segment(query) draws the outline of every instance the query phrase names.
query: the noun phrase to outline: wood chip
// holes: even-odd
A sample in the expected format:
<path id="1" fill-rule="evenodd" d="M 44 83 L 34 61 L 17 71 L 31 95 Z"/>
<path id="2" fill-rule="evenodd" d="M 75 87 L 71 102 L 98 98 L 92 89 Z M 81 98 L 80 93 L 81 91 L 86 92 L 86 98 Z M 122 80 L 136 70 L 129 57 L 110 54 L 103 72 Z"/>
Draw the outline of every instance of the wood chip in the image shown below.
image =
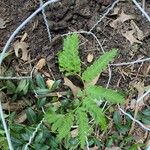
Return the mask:
<path id="1" fill-rule="evenodd" d="M 94 57 L 93 54 L 89 53 L 87 57 L 87 62 L 91 63 L 92 62 Z"/>
<path id="2" fill-rule="evenodd" d="M 38 62 L 35 67 L 37 70 L 41 70 L 46 64 L 46 60 L 43 58 L 41 58 Z"/>

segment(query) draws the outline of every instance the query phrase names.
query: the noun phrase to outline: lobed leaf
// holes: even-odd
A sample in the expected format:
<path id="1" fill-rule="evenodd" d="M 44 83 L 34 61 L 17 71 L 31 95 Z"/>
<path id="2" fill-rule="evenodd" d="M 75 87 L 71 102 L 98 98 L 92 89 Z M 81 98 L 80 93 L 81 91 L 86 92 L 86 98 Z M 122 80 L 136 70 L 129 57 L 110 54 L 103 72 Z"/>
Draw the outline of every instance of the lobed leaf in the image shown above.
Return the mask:
<path id="1" fill-rule="evenodd" d="M 84 111 L 81 107 L 77 109 L 76 113 L 78 128 L 78 132 L 80 144 L 80 145 L 83 150 L 86 143 L 86 139 L 88 135 L 90 128 L 89 124 L 88 123 L 88 117 L 85 111 Z"/>
<path id="2" fill-rule="evenodd" d="M 96 123 L 100 125 L 102 129 L 106 129 L 107 125 L 104 113 L 102 112 L 101 108 L 98 107 L 96 103 L 92 100 L 93 99 L 88 97 L 86 98 L 85 98 L 83 102 L 83 106 L 86 108 L 87 112 L 89 112 L 94 119 Z"/>
<path id="3" fill-rule="evenodd" d="M 61 125 L 59 129 L 58 130 L 58 134 L 59 132 L 58 137 L 60 140 L 66 137 L 70 132 L 71 127 L 73 124 L 74 117 L 72 113 L 70 113 L 66 115 L 63 122 L 62 127 Z"/>
<path id="4" fill-rule="evenodd" d="M 79 45 L 79 39 L 77 34 L 73 34 L 68 36 L 64 39 L 63 50 L 63 51 L 59 53 L 58 58 L 59 65 L 60 69 L 60 71 L 62 71 L 70 75 L 70 74 L 74 74 L 79 73 L 81 69 L 80 66 L 81 66 L 80 61 L 78 49 Z"/>
<path id="5" fill-rule="evenodd" d="M 100 74 L 101 74 L 104 69 L 106 69 L 106 68 L 110 61 L 112 61 L 112 59 L 116 56 L 117 50 L 115 49 L 113 49 L 109 52 L 107 52 L 100 57 L 96 60 L 95 61 L 93 64 L 94 65 L 89 66 L 82 74 L 82 79 L 86 82 L 90 82 L 96 77 Z"/>
<path id="6" fill-rule="evenodd" d="M 51 124 L 57 121 L 58 119 L 63 117 L 64 115 L 54 113 L 48 112 L 47 112 L 44 117 L 46 121 L 50 124 Z"/>
<path id="7" fill-rule="evenodd" d="M 124 101 L 124 97 L 120 94 L 117 92 L 113 90 L 104 88 L 100 86 L 89 86 L 89 88 L 88 86 L 86 90 L 85 90 L 87 95 L 92 96 L 90 97 L 95 98 L 103 100 L 105 99 L 110 102 L 115 103 L 123 103 Z"/>

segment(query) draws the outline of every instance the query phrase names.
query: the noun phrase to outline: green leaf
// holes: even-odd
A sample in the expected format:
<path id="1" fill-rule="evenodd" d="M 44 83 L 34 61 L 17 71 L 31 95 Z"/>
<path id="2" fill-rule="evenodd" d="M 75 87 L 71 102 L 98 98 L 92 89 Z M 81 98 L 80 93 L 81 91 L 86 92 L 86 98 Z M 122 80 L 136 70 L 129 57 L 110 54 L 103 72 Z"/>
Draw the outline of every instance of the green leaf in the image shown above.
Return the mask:
<path id="1" fill-rule="evenodd" d="M 77 34 L 73 34 L 68 36 L 66 36 L 68 37 L 64 39 L 63 50 L 63 51 L 59 53 L 58 58 L 58 59 L 60 70 L 61 71 L 65 72 L 67 75 L 79 73 L 81 69 L 80 67 L 81 65 L 79 55 L 78 49 L 79 47 L 79 38 Z"/>
<path id="2" fill-rule="evenodd" d="M 63 118 L 63 115 L 59 115 L 53 112 L 47 112 L 44 117 L 46 121 L 50 124 L 54 123 L 54 121 L 55 123 L 57 119 L 62 116 Z"/>
<path id="3" fill-rule="evenodd" d="M 116 128 L 119 132 L 124 134 L 130 130 L 130 126 L 131 124 L 126 118 L 126 124 L 122 125 L 122 120 L 119 112 L 117 110 L 115 113 L 114 111 L 113 118 L 115 125 Z"/>
<path id="4" fill-rule="evenodd" d="M 12 81 L 8 80 L 5 82 L 5 84 L 7 88 L 7 93 L 10 94 L 14 94 L 16 90 L 16 86 L 15 85 Z"/>
<path id="5" fill-rule="evenodd" d="M 58 115 L 57 118 L 57 120 L 53 123 L 51 128 L 54 133 L 57 129 L 58 131 L 58 127 L 59 129 L 63 124 L 64 119 L 64 115 Z"/>
<path id="6" fill-rule="evenodd" d="M 93 65 L 89 66 L 82 74 L 82 80 L 84 80 L 86 82 L 91 82 L 91 81 L 105 70 L 110 61 L 112 61 L 112 59 L 116 56 L 117 50 L 115 49 L 113 49 L 109 52 L 107 52 L 100 57 L 96 60 L 94 61 Z"/>
<path id="7" fill-rule="evenodd" d="M 36 77 L 36 81 L 39 88 L 45 89 L 46 87 L 44 79 L 41 75 L 42 74 L 37 74 Z"/>
<path id="8" fill-rule="evenodd" d="M 45 95 L 51 92 L 50 91 L 49 89 L 37 89 L 39 90 L 35 90 L 36 94 L 41 95 Z"/>
<path id="9" fill-rule="evenodd" d="M 61 80 L 56 80 L 52 86 L 51 89 L 51 91 L 53 91 L 59 88 L 59 86 L 61 82 Z"/>
<path id="10" fill-rule="evenodd" d="M 150 118 L 150 108 L 145 109 L 143 112 L 142 110 L 142 114 L 146 115 L 144 116 L 149 116 Z"/>
<path id="11" fill-rule="evenodd" d="M 98 107 L 96 103 L 91 99 L 93 98 L 85 98 L 83 102 L 83 106 L 86 108 L 87 112 L 89 112 L 94 119 L 96 123 L 100 125 L 102 129 L 106 129 L 107 125 L 104 113 L 102 112 L 101 108 Z"/>
<path id="12" fill-rule="evenodd" d="M 58 135 L 59 140 L 60 140 L 66 137 L 70 132 L 71 127 L 73 124 L 74 117 L 72 113 L 70 113 L 66 115 L 63 122 L 63 125 L 59 127 L 61 128 L 58 129 L 59 134 Z"/>
<path id="13" fill-rule="evenodd" d="M 47 112 L 45 115 L 45 120 L 50 124 L 52 124 L 52 127 L 51 128 L 53 132 L 54 132 L 63 125 L 63 122 L 65 118 L 65 116 L 61 114 L 57 114 L 53 112 Z"/>
<path id="14" fill-rule="evenodd" d="M 95 98 L 103 100 L 105 99 L 110 102 L 115 103 L 123 103 L 124 101 L 124 97 L 120 94 L 117 92 L 113 90 L 104 88 L 100 86 L 90 86 L 85 90 L 86 92 L 86 94 L 93 98 Z"/>
<path id="15" fill-rule="evenodd" d="M 78 132 L 79 137 L 80 145 L 83 150 L 86 143 L 86 139 L 90 131 L 90 127 L 88 122 L 88 120 L 89 122 L 88 117 L 85 111 L 85 110 L 80 107 L 80 109 L 79 107 L 76 111 L 76 117 L 78 126 L 78 130 L 79 134 Z"/>
<path id="16" fill-rule="evenodd" d="M 37 118 L 36 113 L 31 109 L 33 108 L 28 108 L 26 111 L 27 117 L 30 123 L 36 123 L 37 122 Z"/>
<path id="17" fill-rule="evenodd" d="M 24 79 L 20 81 L 17 88 L 15 92 L 18 93 L 22 92 L 22 90 L 24 94 L 26 94 L 28 90 L 29 85 L 29 81 L 26 79 Z"/>

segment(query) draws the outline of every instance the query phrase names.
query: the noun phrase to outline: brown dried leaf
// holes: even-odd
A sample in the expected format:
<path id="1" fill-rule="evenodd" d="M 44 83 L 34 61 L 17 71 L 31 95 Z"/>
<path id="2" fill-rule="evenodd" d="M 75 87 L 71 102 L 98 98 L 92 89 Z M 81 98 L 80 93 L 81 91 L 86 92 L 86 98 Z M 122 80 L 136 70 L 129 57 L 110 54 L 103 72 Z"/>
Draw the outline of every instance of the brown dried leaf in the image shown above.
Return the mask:
<path id="1" fill-rule="evenodd" d="M 17 116 L 14 121 L 16 122 L 14 123 L 23 123 L 27 118 L 27 116 L 25 110 L 24 110 L 18 115 Z"/>
<path id="2" fill-rule="evenodd" d="M 3 20 L 5 19 L 0 18 L 0 29 L 2 29 L 6 28 L 6 24 L 5 26 L 6 22 Z"/>
<path id="3" fill-rule="evenodd" d="M 134 31 L 135 29 L 136 35 L 137 33 L 137 37 L 139 40 L 143 40 L 145 36 L 144 35 L 143 30 L 142 32 L 133 20 L 131 20 L 131 26 Z"/>
<path id="4" fill-rule="evenodd" d="M 2 105 L 4 110 L 8 110 L 12 112 L 21 110 L 22 109 L 27 106 L 26 102 L 22 100 L 21 100 L 17 102 L 11 102 L 3 103 Z"/>
<path id="5" fill-rule="evenodd" d="M 20 41 L 21 42 L 23 42 L 26 38 L 28 34 L 25 32 Z"/>
<path id="6" fill-rule="evenodd" d="M 46 60 L 43 58 L 41 58 L 38 62 L 35 67 L 37 70 L 41 70 L 46 64 Z"/>
<path id="7" fill-rule="evenodd" d="M 51 80 L 49 78 L 46 82 L 46 86 L 47 85 L 49 89 L 51 89 L 54 83 L 54 80 Z"/>
<path id="8" fill-rule="evenodd" d="M 111 27 L 116 28 L 117 28 L 120 23 L 123 23 L 128 20 L 134 19 L 136 18 L 132 15 L 128 15 L 123 12 L 125 11 L 122 11 L 118 18 L 112 22 L 110 24 Z"/>
<path id="9" fill-rule="evenodd" d="M 78 129 L 75 129 L 71 131 L 71 137 L 74 138 L 78 136 Z"/>
<path id="10" fill-rule="evenodd" d="M 92 62 L 94 57 L 93 54 L 89 53 L 87 57 L 87 62 L 91 63 Z"/>
<path id="11" fill-rule="evenodd" d="M 113 13 L 110 14 L 113 15 L 118 15 L 120 10 L 120 8 L 119 7 L 115 7 Z"/>
<path id="12" fill-rule="evenodd" d="M 27 61 L 29 59 L 28 54 L 28 50 L 27 50 L 29 46 L 27 43 L 23 42 L 16 41 L 14 44 L 15 55 L 18 57 L 19 57 L 19 50 L 23 51 L 22 52 L 22 56 L 21 59 L 25 61 Z"/>
<path id="13" fill-rule="evenodd" d="M 57 102 L 52 103 L 54 107 L 58 107 L 57 108 L 61 106 L 61 103 L 59 101 Z"/>
<path id="14" fill-rule="evenodd" d="M 64 79 L 64 85 L 68 86 L 71 90 L 73 94 L 74 97 L 76 97 L 78 92 L 80 88 L 76 86 L 66 77 Z"/>
<path id="15" fill-rule="evenodd" d="M 142 44 L 142 42 L 136 39 L 133 34 L 136 32 L 133 30 L 129 30 L 131 31 L 126 31 L 124 34 L 122 31 L 122 35 L 129 41 L 132 46 L 134 44 L 132 43 L 137 43 Z"/>

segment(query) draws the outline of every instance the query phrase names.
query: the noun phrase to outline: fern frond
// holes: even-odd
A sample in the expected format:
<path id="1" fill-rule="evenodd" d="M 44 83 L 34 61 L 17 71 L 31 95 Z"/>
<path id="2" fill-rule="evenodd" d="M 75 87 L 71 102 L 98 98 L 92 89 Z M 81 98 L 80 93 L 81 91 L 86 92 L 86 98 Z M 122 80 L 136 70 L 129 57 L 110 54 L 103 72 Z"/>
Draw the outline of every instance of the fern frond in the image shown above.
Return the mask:
<path id="1" fill-rule="evenodd" d="M 63 51 L 59 53 L 58 58 L 59 65 L 60 69 L 60 71 L 62 71 L 68 74 L 68 75 L 73 74 L 79 73 L 81 69 L 81 67 L 79 55 L 78 49 L 79 47 L 79 38 L 77 34 L 73 34 L 68 36 L 64 39 L 63 50 Z"/>
<path id="2" fill-rule="evenodd" d="M 124 101 L 124 97 L 120 94 L 117 92 L 113 90 L 104 88 L 100 86 L 90 86 L 85 90 L 86 92 L 86 94 L 93 98 L 104 100 L 105 99 L 110 102 L 115 103 L 123 103 Z"/>
<path id="3" fill-rule="evenodd" d="M 116 49 L 113 49 L 109 52 L 107 52 L 100 57 L 96 60 L 95 61 L 92 65 L 87 68 L 82 74 L 82 78 L 85 82 L 89 82 L 91 81 L 97 76 L 101 73 L 102 73 L 103 70 L 106 69 L 107 66 L 110 61 L 112 61 L 112 60 L 116 55 L 117 51 Z"/>
<path id="4" fill-rule="evenodd" d="M 58 130 L 63 124 L 63 123 L 65 116 L 63 115 L 59 115 L 58 119 L 54 122 L 53 123 L 51 127 L 51 130 L 54 132 Z"/>
<path id="5" fill-rule="evenodd" d="M 87 138 L 89 131 L 90 133 L 90 127 L 88 122 L 88 118 L 87 114 L 84 109 L 83 110 L 82 107 L 78 108 L 76 112 L 76 116 L 78 127 L 78 132 L 80 144 L 80 145 L 83 150 L 86 143 L 86 136 Z"/>
<path id="6" fill-rule="evenodd" d="M 63 122 L 62 127 L 61 125 L 59 129 L 58 127 L 58 134 L 59 132 L 58 136 L 59 140 L 60 140 L 66 137 L 70 132 L 71 126 L 73 125 L 74 117 L 72 113 L 70 113 L 66 115 Z"/>
<path id="7" fill-rule="evenodd" d="M 53 132 L 57 130 L 62 124 L 64 120 L 64 115 L 60 114 L 52 113 L 50 113 L 49 112 L 45 114 L 45 120 L 50 124 L 52 124 L 52 130 Z"/>
<path id="8" fill-rule="evenodd" d="M 44 117 L 46 121 L 50 124 L 54 123 L 60 116 L 64 116 L 63 115 L 50 112 L 47 112 Z"/>
<path id="9" fill-rule="evenodd" d="M 83 102 L 83 106 L 86 108 L 87 112 L 91 113 L 90 114 L 98 125 L 100 125 L 103 130 L 106 129 L 107 125 L 104 113 L 102 112 L 101 108 L 98 107 L 96 103 L 96 102 L 93 101 L 92 98 L 85 98 Z"/>

